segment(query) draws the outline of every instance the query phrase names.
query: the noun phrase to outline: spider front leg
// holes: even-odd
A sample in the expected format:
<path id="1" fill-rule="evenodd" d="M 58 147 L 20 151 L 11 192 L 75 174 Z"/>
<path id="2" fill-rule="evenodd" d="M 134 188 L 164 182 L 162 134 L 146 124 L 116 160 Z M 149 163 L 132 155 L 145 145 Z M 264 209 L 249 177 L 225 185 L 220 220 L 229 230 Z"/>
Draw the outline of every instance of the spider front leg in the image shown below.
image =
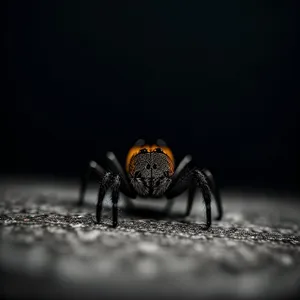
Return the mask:
<path id="1" fill-rule="evenodd" d="M 107 172 L 103 177 L 100 183 L 99 191 L 98 192 L 98 199 L 96 209 L 96 219 L 98 224 L 100 223 L 101 219 L 102 210 L 103 202 L 106 192 L 110 189 L 111 189 L 112 211 L 112 213 L 113 227 L 117 227 L 118 223 L 118 204 L 120 188 L 121 180 L 120 181 L 120 176 L 116 174 L 112 174 L 111 172 Z"/>
<path id="2" fill-rule="evenodd" d="M 118 174 L 121 180 L 120 191 L 125 195 L 124 199 L 128 207 L 134 207 L 133 203 L 132 203 L 128 197 L 132 198 L 136 198 L 136 193 L 132 189 L 129 183 L 126 175 L 116 157 L 113 152 L 108 152 L 106 157 L 107 159 L 107 163 L 109 167 L 108 171 L 111 173 Z M 84 197 L 86 192 L 90 177 L 91 177 L 92 173 L 96 173 L 100 177 L 101 181 L 107 172 L 106 170 L 94 161 L 91 161 L 88 166 L 87 171 L 83 175 L 81 179 L 81 184 L 79 196 L 78 205 L 81 206 L 84 201 Z"/>
<path id="3" fill-rule="evenodd" d="M 190 170 L 187 165 L 180 173 L 172 185 L 171 185 L 166 194 L 167 199 L 171 199 L 178 196 L 182 193 L 188 188 L 188 198 L 187 209 L 185 215 L 188 216 L 192 208 L 193 203 L 196 190 L 197 186 L 202 192 L 206 208 L 206 230 L 211 226 L 211 191 L 208 182 L 204 173 L 196 168 Z"/>

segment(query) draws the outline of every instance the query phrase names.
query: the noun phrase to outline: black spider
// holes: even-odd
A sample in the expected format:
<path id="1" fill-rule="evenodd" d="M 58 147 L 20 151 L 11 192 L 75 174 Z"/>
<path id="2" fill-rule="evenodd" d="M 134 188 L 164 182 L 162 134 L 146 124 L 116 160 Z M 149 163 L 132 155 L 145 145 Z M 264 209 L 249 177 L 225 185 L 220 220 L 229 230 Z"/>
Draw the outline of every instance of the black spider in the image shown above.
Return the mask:
<path id="1" fill-rule="evenodd" d="M 188 201 L 185 216 L 189 215 L 191 210 L 197 186 L 202 192 L 206 208 L 206 228 L 208 229 L 211 224 L 211 191 L 216 201 L 218 212 L 217 221 L 222 218 L 223 212 L 220 195 L 210 171 L 206 169 L 199 170 L 197 167 L 191 166 L 191 156 L 187 154 L 175 169 L 174 157 L 170 149 L 163 140 L 158 140 L 156 145 L 146 145 L 144 140 L 139 139 L 129 151 L 126 162 L 126 173 L 122 168 L 115 155 L 111 152 L 107 152 L 108 172 L 94 161 L 90 162 L 87 172 L 82 180 L 79 199 L 79 205 L 83 204 L 84 195 L 86 190 L 91 171 L 95 171 L 100 177 L 100 184 L 96 209 L 96 214 L 97 224 L 101 221 L 102 203 L 106 193 L 110 188 L 112 201 L 113 225 L 115 228 L 118 224 L 118 200 L 120 191 L 126 196 L 134 199 L 138 196 L 144 198 L 148 197 L 157 198 L 164 196 L 169 200 L 179 195 L 188 189 Z M 165 210 L 170 211 L 173 201 L 169 201 Z"/>

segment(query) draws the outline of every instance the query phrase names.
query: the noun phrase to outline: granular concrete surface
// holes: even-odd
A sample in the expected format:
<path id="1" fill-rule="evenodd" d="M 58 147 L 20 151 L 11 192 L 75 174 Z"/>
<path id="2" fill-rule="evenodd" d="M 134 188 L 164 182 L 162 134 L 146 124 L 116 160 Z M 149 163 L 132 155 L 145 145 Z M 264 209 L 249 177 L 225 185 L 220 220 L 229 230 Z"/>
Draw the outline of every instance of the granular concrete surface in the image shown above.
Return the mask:
<path id="1" fill-rule="evenodd" d="M 1 296 L 7 299 L 142 299 L 164 298 L 171 299 L 300 299 L 300 201 L 299 197 L 273 191 L 263 192 L 244 190 L 235 191 L 226 190 L 222 191 L 225 215 L 221 222 L 214 221 L 210 230 L 204 230 L 205 208 L 199 191 L 190 217 L 186 218 L 181 217 L 186 205 L 186 194 L 176 199 L 171 215 L 167 217 L 162 213 L 167 200 L 134 200 L 135 208 L 127 209 L 121 196 L 119 213 L 120 223 L 117 229 L 111 228 L 111 205 L 108 196 L 105 201 L 102 225 L 95 224 L 95 206 L 97 195 L 97 185 L 91 185 L 86 196 L 86 204 L 82 207 L 76 206 L 79 188 L 78 182 L 64 182 L 57 179 L 36 181 L 2 180 L 0 187 L 0 254 Z M 216 208 L 213 201 L 213 216 L 216 216 Z"/>

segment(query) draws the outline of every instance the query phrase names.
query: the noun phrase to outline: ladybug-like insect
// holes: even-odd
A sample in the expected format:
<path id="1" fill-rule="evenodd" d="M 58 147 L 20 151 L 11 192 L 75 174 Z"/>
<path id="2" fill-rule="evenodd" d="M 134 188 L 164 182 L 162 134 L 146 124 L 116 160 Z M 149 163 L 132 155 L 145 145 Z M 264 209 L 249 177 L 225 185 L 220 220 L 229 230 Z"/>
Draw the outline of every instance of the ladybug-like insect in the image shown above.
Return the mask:
<path id="1" fill-rule="evenodd" d="M 206 169 L 201 170 L 191 164 L 192 159 L 190 155 L 185 156 L 176 169 L 173 153 L 163 140 L 158 139 L 155 145 L 147 145 L 144 140 L 139 139 L 129 151 L 126 160 L 126 173 L 122 168 L 114 153 L 108 151 L 107 156 L 108 169 L 106 170 L 92 160 L 90 163 L 87 172 L 83 178 L 81 184 L 79 200 L 79 205 L 83 204 L 84 195 L 86 190 L 91 171 L 95 171 L 100 176 L 100 184 L 96 209 L 96 219 L 99 224 L 101 220 L 102 204 L 107 191 L 111 190 L 113 225 L 115 228 L 118 224 L 118 208 L 119 192 L 130 198 L 134 199 L 138 196 L 142 198 L 160 198 L 164 196 L 169 200 L 165 210 L 170 211 L 174 198 L 188 190 L 188 201 L 185 216 L 189 216 L 193 203 L 196 190 L 198 187 L 202 192 L 206 208 L 206 228 L 208 229 L 211 224 L 211 191 L 216 201 L 218 212 L 217 220 L 221 220 L 223 212 L 220 195 L 210 171 Z M 131 203 L 129 199 L 125 199 Z"/>

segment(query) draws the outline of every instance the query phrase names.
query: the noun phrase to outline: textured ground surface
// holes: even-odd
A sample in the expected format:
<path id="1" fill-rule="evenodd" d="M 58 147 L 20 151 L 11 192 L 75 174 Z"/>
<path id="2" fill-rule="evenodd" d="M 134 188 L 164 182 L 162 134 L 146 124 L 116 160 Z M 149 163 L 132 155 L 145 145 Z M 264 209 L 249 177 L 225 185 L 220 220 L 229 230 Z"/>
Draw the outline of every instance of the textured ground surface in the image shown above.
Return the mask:
<path id="1" fill-rule="evenodd" d="M 96 193 L 92 186 L 87 195 L 87 205 L 80 209 L 75 205 L 78 189 L 77 184 L 52 182 L 24 183 L 11 181 L 0 184 L 0 249 L 1 293 L 8 297 L 46 298 L 63 297 L 80 299 L 84 297 L 101 299 L 108 297 L 123 299 L 141 299 L 165 296 L 171 299 L 206 299 L 220 296 L 241 299 L 259 298 L 268 299 L 297 297 L 300 286 L 300 199 L 294 199 L 288 195 L 279 195 L 275 193 L 223 192 L 225 215 L 221 222 L 214 222 L 210 230 L 204 231 L 202 227 L 205 211 L 199 194 L 190 217 L 184 220 L 177 215 L 185 208 L 185 197 L 178 198 L 173 209 L 174 218 L 165 219 L 160 212 L 165 204 L 165 200 L 152 204 L 138 200 L 134 211 L 128 212 L 120 202 L 120 225 L 116 230 L 110 227 L 110 206 L 107 200 L 104 212 L 104 225 L 94 225 Z"/>

